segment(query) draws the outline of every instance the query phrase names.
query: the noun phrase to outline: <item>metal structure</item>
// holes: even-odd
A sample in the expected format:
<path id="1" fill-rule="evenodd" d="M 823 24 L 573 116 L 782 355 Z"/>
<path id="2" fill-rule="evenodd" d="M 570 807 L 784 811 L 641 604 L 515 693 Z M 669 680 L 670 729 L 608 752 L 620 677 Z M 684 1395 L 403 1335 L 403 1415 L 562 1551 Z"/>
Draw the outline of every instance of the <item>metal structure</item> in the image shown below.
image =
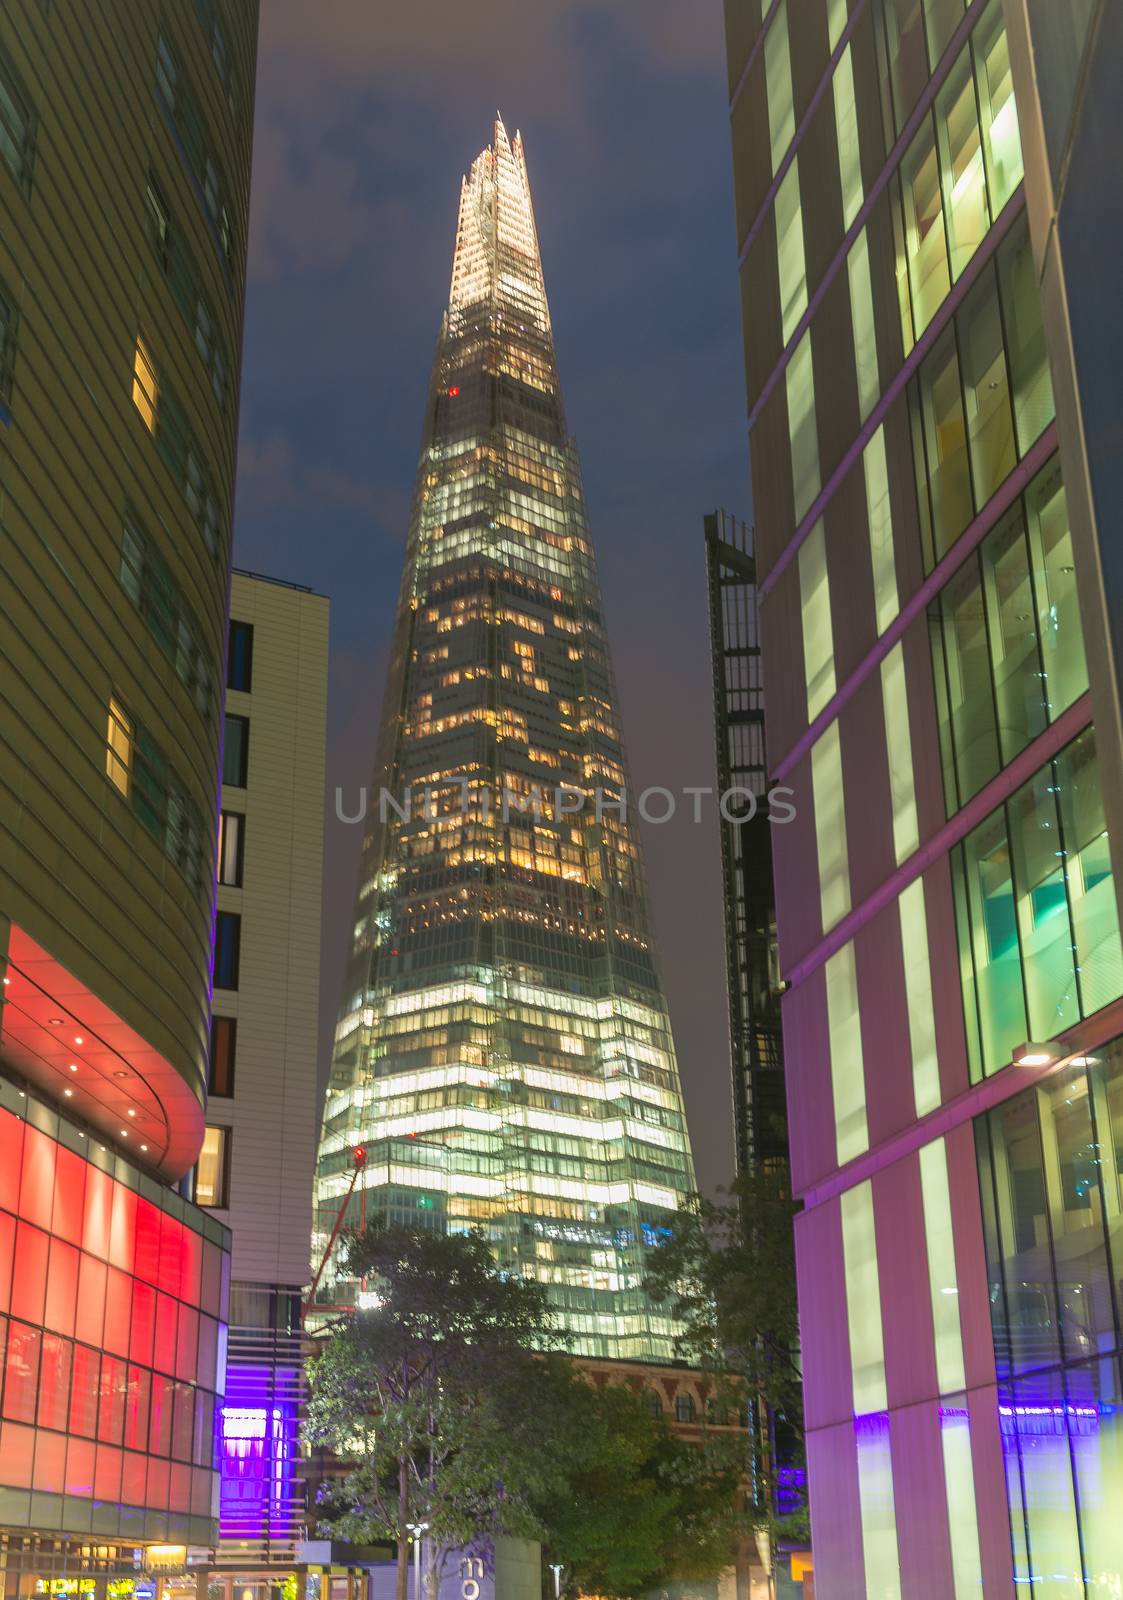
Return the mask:
<path id="1" fill-rule="evenodd" d="M 756 579 L 751 528 L 721 510 L 705 517 L 719 792 L 727 796 L 720 825 L 725 915 L 729 1017 L 737 1161 L 741 1171 L 762 1163 L 788 1162 L 771 844 L 766 799 L 768 786 Z"/>

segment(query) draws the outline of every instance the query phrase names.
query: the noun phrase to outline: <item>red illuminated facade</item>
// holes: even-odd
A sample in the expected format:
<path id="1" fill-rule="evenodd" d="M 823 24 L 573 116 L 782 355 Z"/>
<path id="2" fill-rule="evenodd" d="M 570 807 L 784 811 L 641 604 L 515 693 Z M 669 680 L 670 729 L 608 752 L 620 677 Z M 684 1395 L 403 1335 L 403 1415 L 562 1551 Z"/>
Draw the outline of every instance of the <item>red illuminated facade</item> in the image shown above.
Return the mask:
<path id="1" fill-rule="evenodd" d="M 213 1540 L 217 1477 L 212 1468 L 215 1408 L 225 1360 L 225 1329 L 221 1320 L 229 1271 L 229 1234 L 219 1223 L 140 1172 L 92 1132 L 88 1134 L 6 1079 L 0 1081 L 0 1522 L 124 1540 L 208 1545 Z"/>

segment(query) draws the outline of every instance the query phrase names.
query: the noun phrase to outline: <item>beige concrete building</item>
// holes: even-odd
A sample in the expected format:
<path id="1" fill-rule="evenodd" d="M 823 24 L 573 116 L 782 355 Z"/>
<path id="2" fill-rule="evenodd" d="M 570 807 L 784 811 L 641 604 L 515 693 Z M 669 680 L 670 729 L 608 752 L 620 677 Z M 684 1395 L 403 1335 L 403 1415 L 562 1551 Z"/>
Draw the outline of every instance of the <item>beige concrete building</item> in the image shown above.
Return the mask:
<path id="1" fill-rule="evenodd" d="M 317 1108 L 317 1043 L 329 612 L 328 599 L 297 586 L 235 570 L 231 592 L 207 1121 L 203 1150 L 195 1175 L 195 1199 L 233 1229 L 230 1337 L 223 1429 L 221 1532 L 237 1553 L 287 1556 L 300 1497 L 294 1473 L 301 1291 L 308 1281 Z"/>

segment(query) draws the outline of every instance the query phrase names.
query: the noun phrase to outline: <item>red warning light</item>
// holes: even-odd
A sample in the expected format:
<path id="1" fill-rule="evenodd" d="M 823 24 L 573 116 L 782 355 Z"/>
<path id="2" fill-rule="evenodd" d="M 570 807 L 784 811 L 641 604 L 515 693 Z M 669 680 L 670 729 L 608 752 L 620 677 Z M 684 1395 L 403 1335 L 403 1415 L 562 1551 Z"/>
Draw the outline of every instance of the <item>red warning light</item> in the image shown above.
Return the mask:
<path id="1" fill-rule="evenodd" d="M 452 386 L 448 388 L 447 393 L 449 397 L 455 397 L 460 394 L 460 390 L 459 386 Z"/>
<path id="2" fill-rule="evenodd" d="M 361 1167 L 365 1164 L 366 1154 L 365 1148 L 361 1145 L 353 1148 L 352 1153 L 354 1164 L 357 1168 Z"/>

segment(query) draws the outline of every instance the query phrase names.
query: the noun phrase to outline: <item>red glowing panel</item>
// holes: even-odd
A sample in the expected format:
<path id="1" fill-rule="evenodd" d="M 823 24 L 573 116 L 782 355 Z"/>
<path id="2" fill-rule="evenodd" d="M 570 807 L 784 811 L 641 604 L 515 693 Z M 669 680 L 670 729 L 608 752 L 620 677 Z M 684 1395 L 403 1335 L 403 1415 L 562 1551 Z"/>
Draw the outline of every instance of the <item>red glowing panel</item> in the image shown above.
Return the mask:
<path id="1" fill-rule="evenodd" d="M 51 1232 L 76 1246 L 82 1244 L 86 1178 L 88 1163 L 76 1153 L 60 1145 L 57 1149 L 56 1182 Z"/>
<path id="2" fill-rule="evenodd" d="M 67 1426 L 72 1348 L 71 1342 L 52 1333 L 43 1333 L 37 1414 L 38 1426 L 63 1432 Z"/>
<path id="3" fill-rule="evenodd" d="M 131 1365 L 128 1370 L 128 1389 L 126 1403 L 124 1441 L 127 1448 L 144 1451 L 147 1447 L 152 1374 L 146 1370 Z"/>
<path id="4" fill-rule="evenodd" d="M 99 1500 L 119 1501 L 122 1469 L 122 1450 L 107 1445 L 98 1444 L 95 1466 L 95 1495 Z"/>
<path id="5" fill-rule="evenodd" d="M 34 1452 L 35 1430 L 31 1427 L 17 1425 L 9 1420 L 0 1425 L 0 1460 L 3 1464 L 3 1480 L 7 1486 L 18 1488 L 30 1488 L 32 1484 L 32 1468 Z"/>
<path id="6" fill-rule="evenodd" d="M 49 1235 L 20 1221 L 17 1227 L 11 1298 L 11 1314 L 37 1324 L 43 1321 L 49 1241 Z"/>
<path id="7" fill-rule="evenodd" d="M 83 1252 L 80 1261 L 79 1284 L 75 1324 L 76 1337 L 96 1347 L 102 1346 L 107 1275 L 106 1265 Z"/>
<path id="8" fill-rule="evenodd" d="M 92 1442 L 82 1439 L 71 1438 L 68 1443 L 66 1467 L 65 1492 L 72 1495 L 88 1498 L 93 1496 L 96 1447 Z"/>
<path id="9" fill-rule="evenodd" d="M 54 1187 L 56 1142 L 36 1128 L 27 1125 L 25 1132 L 23 1167 L 21 1178 L 19 1212 L 21 1217 L 48 1231 L 51 1227 Z"/>
<path id="10" fill-rule="evenodd" d="M 110 1266 L 107 1278 L 105 1322 L 102 1344 L 105 1349 L 119 1355 L 128 1355 L 131 1311 L 132 1278 Z"/>
<path id="11" fill-rule="evenodd" d="M 175 1369 L 177 1342 L 178 1307 L 176 1301 L 161 1292 L 157 1297 L 157 1322 L 158 1336 L 156 1340 L 153 1361 L 154 1368 L 166 1373 L 173 1373 Z"/>
<path id="12" fill-rule="evenodd" d="M 13 1212 L 17 1210 L 22 1157 L 24 1122 L 9 1112 L 0 1110 L 0 1208 Z"/>
<path id="13" fill-rule="evenodd" d="M 152 1286 L 139 1280 L 133 1280 L 132 1319 L 129 1346 L 130 1359 L 148 1366 L 152 1365 L 154 1340 L 157 1322 L 157 1294 Z"/>
<path id="14" fill-rule="evenodd" d="M 69 1427 L 71 1433 L 93 1438 L 97 1431 L 97 1415 L 101 1358 L 99 1352 L 79 1344 L 74 1349 Z M 90 1472 L 92 1478 L 92 1456 Z"/>
<path id="15" fill-rule="evenodd" d="M 8 1213 L 0 1212 L 0 1313 L 6 1313 L 9 1308 L 15 1241 L 16 1219 Z"/>
<path id="16" fill-rule="evenodd" d="M 168 1214 L 162 1214 L 159 1275 L 158 1284 L 164 1292 L 180 1298 L 186 1298 L 183 1236 L 186 1231 L 184 1224 Z"/>
<path id="17" fill-rule="evenodd" d="M 203 1241 L 201 1235 L 188 1228 L 183 1228 L 181 1234 L 183 1253 L 183 1263 L 180 1298 L 192 1305 L 198 1305 L 201 1279 Z"/>
<path id="18" fill-rule="evenodd" d="M 137 1220 L 135 1270 L 137 1276 L 154 1285 L 158 1282 L 158 1274 L 160 1247 L 160 1210 L 149 1201 L 139 1196 L 138 1203 Z"/>
<path id="19" fill-rule="evenodd" d="M 83 1249 L 102 1259 L 107 1258 L 109 1247 L 113 1180 L 100 1169 L 90 1166 L 87 1173 L 84 1203 Z"/>
<path id="20" fill-rule="evenodd" d="M 170 1456 L 172 1428 L 174 1387 L 171 1380 L 159 1374 L 153 1374 L 152 1384 L 151 1417 L 148 1449 L 151 1453 L 166 1457 Z"/>
<path id="21" fill-rule="evenodd" d="M 103 1355 L 102 1362 L 98 1430 L 98 1441 L 110 1444 L 119 1444 L 122 1439 L 126 1385 L 125 1363 L 110 1355 Z"/>
<path id="22" fill-rule="evenodd" d="M 147 1461 L 145 1455 L 126 1450 L 124 1457 L 121 1491 L 121 1499 L 124 1504 L 142 1506 L 146 1504 L 147 1488 Z"/>
<path id="23" fill-rule="evenodd" d="M 112 1265 L 129 1274 L 133 1273 L 136 1247 L 137 1205 L 137 1194 L 120 1183 L 113 1183 L 109 1259 Z"/>
<path id="24" fill-rule="evenodd" d="M 146 1504 L 150 1507 L 166 1511 L 168 1504 L 170 1481 L 170 1462 L 150 1456 L 148 1464 L 148 1478 Z"/>
<path id="25" fill-rule="evenodd" d="M 65 1474 L 66 1446 L 67 1442 L 64 1434 L 39 1431 L 36 1439 L 33 1478 L 33 1488 L 45 1492 L 62 1493 Z"/>
<path id="26" fill-rule="evenodd" d="M 191 1468 L 183 1465 L 173 1464 L 171 1468 L 170 1479 L 169 1508 L 173 1511 L 189 1515 L 191 1495 Z"/>
<path id="27" fill-rule="evenodd" d="M 3 1414 L 10 1421 L 34 1423 L 41 1338 L 41 1330 L 10 1322 L 5 1363 L 5 1376 L 3 1402 Z M 6 1458 L 0 1448 L 0 1462 Z"/>
<path id="28" fill-rule="evenodd" d="M 178 1377 L 188 1379 L 194 1376 L 196 1369 L 199 1320 L 198 1312 L 185 1305 L 180 1307 L 175 1371 Z"/>
<path id="29" fill-rule="evenodd" d="M 80 1253 L 75 1247 L 56 1238 L 51 1240 L 47 1282 L 46 1301 L 44 1321 L 48 1328 L 67 1335 L 73 1335 L 77 1302 Z"/>

